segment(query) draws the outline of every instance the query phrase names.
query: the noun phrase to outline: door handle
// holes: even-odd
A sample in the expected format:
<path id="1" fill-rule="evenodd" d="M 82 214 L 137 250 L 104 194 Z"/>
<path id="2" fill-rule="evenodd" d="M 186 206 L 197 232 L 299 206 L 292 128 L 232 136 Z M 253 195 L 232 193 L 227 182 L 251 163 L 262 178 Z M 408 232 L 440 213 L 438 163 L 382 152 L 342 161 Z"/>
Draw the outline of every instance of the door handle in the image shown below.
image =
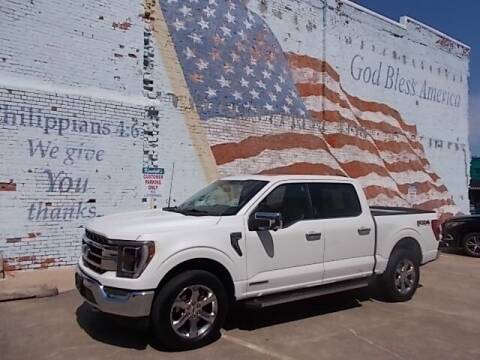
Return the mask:
<path id="1" fill-rule="evenodd" d="M 370 228 L 363 227 L 358 229 L 358 234 L 362 236 L 369 235 L 371 231 L 371 228 Z"/>
<path id="2" fill-rule="evenodd" d="M 308 241 L 317 241 L 321 239 L 321 233 L 310 232 L 310 233 L 305 234 L 307 242 Z"/>

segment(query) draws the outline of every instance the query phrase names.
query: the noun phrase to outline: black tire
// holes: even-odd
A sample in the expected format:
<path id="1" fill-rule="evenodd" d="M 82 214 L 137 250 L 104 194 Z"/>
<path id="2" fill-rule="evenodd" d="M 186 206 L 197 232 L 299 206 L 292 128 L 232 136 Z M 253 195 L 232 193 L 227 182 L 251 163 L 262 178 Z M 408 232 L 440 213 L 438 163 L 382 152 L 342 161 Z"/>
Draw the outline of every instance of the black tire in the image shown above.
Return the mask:
<path id="1" fill-rule="evenodd" d="M 159 290 L 153 303 L 150 318 L 150 324 L 155 341 L 163 349 L 174 351 L 180 351 L 198 348 L 206 345 L 214 341 L 220 337 L 220 330 L 224 323 L 228 310 L 229 301 L 227 293 L 223 284 L 216 276 L 209 272 L 201 270 L 190 270 L 176 276 L 171 279 L 163 286 Z M 193 338 L 187 338 L 190 331 L 191 321 L 197 321 L 200 325 L 204 323 L 208 325 L 206 321 L 199 315 L 195 315 L 195 308 L 192 304 L 193 293 L 190 288 L 200 289 L 198 293 L 205 293 L 206 289 L 211 290 L 216 299 L 216 318 L 202 334 L 199 330 L 199 335 Z M 180 298 L 182 304 L 190 304 L 188 310 L 183 310 L 174 306 L 174 303 L 183 293 L 187 299 L 189 292 L 192 296 L 189 301 L 184 301 Z M 173 326 L 172 320 L 174 317 L 183 318 L 183 316 L 190 317 L 181 328 L 176 331 Z M 212 302 L 211 308 L 211 312 L 215 313 Z M 198 301 L 202 299 L 202 294 L 197 297 Z M 187 333 L 180 336 L 179 332 Z"/>
<path id="2" fill-rule="evenodd" d="M 463 249 L 467 255 L 473 257 L 480 258 L 480 233 L 476 232 L 478 233 L 469 233 L 465 235 L 462 242 L 463 248 Z"/>
<path id="3" fill-rule="evenodd" d="M 419 259 L 415 256 L 413 252 L 405 249 L 396 249 L 391 255 L 385 272 L 380 276 L 379 283 L 380 289 L 385 300 L 392 302 L 404 302 L 410 300 L 416 292 L 420 278 Z"/>

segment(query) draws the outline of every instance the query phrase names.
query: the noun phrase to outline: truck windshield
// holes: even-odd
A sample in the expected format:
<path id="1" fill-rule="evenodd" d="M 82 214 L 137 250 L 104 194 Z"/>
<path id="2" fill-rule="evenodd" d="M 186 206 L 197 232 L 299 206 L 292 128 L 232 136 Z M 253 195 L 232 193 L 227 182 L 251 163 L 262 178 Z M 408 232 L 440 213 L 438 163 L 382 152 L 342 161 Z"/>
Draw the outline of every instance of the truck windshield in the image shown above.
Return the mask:
<path id="1" fill-rule="evenodd" d="M 219 180 L 209 185 L 191 197 L 178 207 L 170 208 L 163 208 L 167 211 L 179 212 L 186 215 L 201 216 L 223 216 L 234 215 L 261 189 L 269 182 L 254 180 Z"/>

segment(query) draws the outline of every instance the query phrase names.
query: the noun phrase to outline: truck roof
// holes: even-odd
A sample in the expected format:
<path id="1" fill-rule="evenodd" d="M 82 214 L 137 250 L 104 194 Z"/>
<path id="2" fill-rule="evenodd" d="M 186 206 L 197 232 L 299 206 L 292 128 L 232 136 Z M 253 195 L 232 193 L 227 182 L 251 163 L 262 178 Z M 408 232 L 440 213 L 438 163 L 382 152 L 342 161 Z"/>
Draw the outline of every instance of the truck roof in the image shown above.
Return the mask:
<path id="1" fill-rule="evenodd" d="M 354 182 L 355 180 L 351 178 L 340 176 L 314 175 L 236 175 L 222 178 L 222 180 L 251 180 L 270 181 L 268 182 L 275 181 L 302 180 L 316 180 L 342 182 L 348 181 L 349 182 Z"/>

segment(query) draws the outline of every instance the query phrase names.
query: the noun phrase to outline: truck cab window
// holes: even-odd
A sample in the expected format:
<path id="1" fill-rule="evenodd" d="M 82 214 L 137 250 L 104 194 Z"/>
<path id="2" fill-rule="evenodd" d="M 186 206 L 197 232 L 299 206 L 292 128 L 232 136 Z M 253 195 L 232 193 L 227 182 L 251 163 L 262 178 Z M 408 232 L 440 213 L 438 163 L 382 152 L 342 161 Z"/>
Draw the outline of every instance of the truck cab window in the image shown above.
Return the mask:
<path id="1" fill-rule="evenodd" d="M 310 194 L 312 201 L 313 218 L 319 219 L 349 217 L 354 217 L 361 214 L 361 206 L 355 188 L 351 184 L 331 183 L 311 183 L 309 186 Z"/>
<path id="2" fill-rule="evenodd" d="M 277 212 L 282 214 L 283 224 L 286 227 L 298 221 L 310 218 L 310 203 L 306 184 L 296 183 L 281 185 L 273 190 L 258 206 L 256 212 Z"/>

